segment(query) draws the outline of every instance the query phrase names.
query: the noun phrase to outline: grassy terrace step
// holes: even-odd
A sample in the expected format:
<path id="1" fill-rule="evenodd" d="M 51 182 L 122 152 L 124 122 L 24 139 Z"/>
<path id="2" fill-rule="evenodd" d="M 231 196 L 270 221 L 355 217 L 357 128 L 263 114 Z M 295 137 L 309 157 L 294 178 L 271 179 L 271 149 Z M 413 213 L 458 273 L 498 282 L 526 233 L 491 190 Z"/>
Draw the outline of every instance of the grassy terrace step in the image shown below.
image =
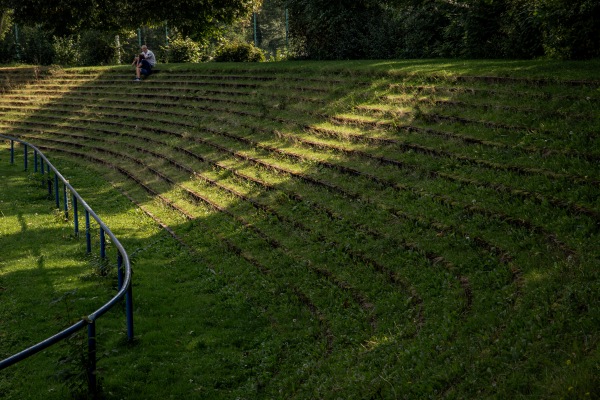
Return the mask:
<path id="1" fill-rule="evenodd" d="M 479 73 L 449 72 L 417 72 L 412 64 L 397 63 L 398 68 L 359 63 L 242 65 L 161 66 L 161 73 L 133 85 L 131 69 L 0 69 L 0 132 L 29 140 L 70 171 L 70 181 L 93 193 L 96 185 L 85 178 L 92 174 L 102 188 L 139 213 L 140 229 L 155 224 L 163 230 L 149 239 L 165 245 L 136 245 L 135 286 L 138 344 L 124 349 L 113 329 L 100 344 L 110 355 L 100 362 L 104 393 L 110 398 L 136 393 L 141 397 L 276 398 L 392 398 L 401 393 L 407 397 L 582 397 L 597 392 L 598 356 L 598 282 L 600 214 L 599 79 L 576 66 L 564 72 L 564 81 L 532 61 L 534 73 L 513 75 L 498 65 L 504 76 L 492 76 L 484 65 Z M 15 396 L 23 390 L 25 369 L 15 372 L 14 384 L 0 380 L 0 390 Z M 171 310 L 158 304 L 175 294 Z M 126 242 L 134 230 L 123 229 Z M 149 383 L 138 369 L 153 377 Z M 118 326 L 118 316 L 106 323 Z M 167 357 L 174 365 L 156 361 Z"/>
<path id="2" fill-rule="evenodd" d="M 524 222 L 515 220 L 513 223 L 515 226 L 520 227 L 524 226 Z M 530 230 L 534 228 L 531 224 L 525 224 L 526 228 Z M 549 235 L 547 234 L 545 235 L 549 238 L 553 238 L 553 235 Z M 540 231 L 544 231 L 539 228 L 535 228 L 535 230 Z M 471 211 L 476 211 L 477 208 L 473 207 Z M 508 217 L 503 217 L 504 220 L 511 219 Z M 110 133 L 110 131 L 102 130 L 103 132 Z M 342 192 L 346 194 L 349 192 L 343 191 Z M 85 129 L 89 129 L 92 127 L 87 127 L 89 128 L 82 128 Z M 115 134 L 120 135 L 119 133 L 115 133 Z M 332 185 L 328 185 L 329 188 Z M 552 239 L 553 242 L 556 239 Z M 39 124 L 35 124 L 38 125 L 39 127 Z M 485 212 L 484 215 L 486 214 Z"/>
<path id="3" fill-rule="evenodd" d="M 472 135 L 466 136 L 456 133 L 409 125 L 401 125 L 397 128 L 394 124 L 389 130 L 377 130 L 371 129 L 367 132 L 358 131 L 358 134 L 351 135 L 346 133 L 342 130 L 338 135 L 345 139 L 355 137 L 360 141 L 363 134 L 369 134 L 366 139 L 374 133 L 378 136 L 385 135 L 392 140 L 383 139 L 382 143 L 389 142 L 400 143 L 395 139 L 398 129 L 407 132 L 415 132 L 423 136 L 438 136 L 460 140 L 468 144 L 480 144 L 501 149 L 503 153 L 507 151 L 515 152 L 536 153 L 543 155 L 542 161 L 547 163 L 548 156 L 555 154 L 569 156 L 576 159 L 584 157 L 594 161 L 598 158 L 593 155 L 580 152 L 554 150 L 547 147 L 519 146 L 513 148 L 509 144 L 495 141 L 474 139 Z M 160 99 L 162 103 L 174 106 L 174 102 L 189 101 L 193 103 L 180 104 L 184 106 L 204 109 L 202 110 L 233 112 L 240 115 L 253 115 L 245 111 L 250 101 L 232 98 L 196 96 L 182 97 L 178 95 L 163 94 L 157 95 L 142 94 L 137 96 L 146 99 Z M 240 111 L 231 108 L 227 109 L 211 107 L 208 106 L 211 102 L 216 103 L 224 102 L 240 105 Z M 117 99 L 113 96 L 110 100 L 115 104 L 124 103 L 129 105 L 136 104 L 145 106 L 156 103 Z M 304 125 L 314 132 L 336 135 L 336 130 L 317 128 L 312 125 Z M 260 102 L 258 112 L 253 114 L 259 117 L 273 119 L 267 115 L 266 105 Z M 16 100 L 13 96 L 12 104 L 21 105 L 28 100 L 21 97 Z M 348 117 L 332 117 L 332 121 L 346 122 Z M 286 123 L 286 119 L 275 118 L 274 121 Z M 297 124 L 295 120 L 289 120 L 290 123 Z M 204 102 L 208 105 L 202 105 L 197 102 Z M 273 103 L 276 108 L 280 103 Z M 595 162 L 590 165 L 595 168 Z M 164 103 L 169 99 L 170 103 Z M 159 115 L 164 112 L 158 111 Z M 385 123 L 381 126 L 390 125 Z M 589 166 L 585 166 L 586 171 Z M 81 100 L 76 98 L 74 100 Z"/>
<path id="4" fill-rule="evenodd" d="M 496 122 L 476 120 L 472 118 L 465 118 L 459 115 L 445 115 L 438 112 L 425 113 L 420 109 L 419 114 L 424 121 L 445 121 L 473 125 L 473 129 L 481 131 L 481 127 L 488 127 L 494 138 L 513 138 L 519 141 L 519 149 L 524 144 L 533 140 L 538 140 L 544 143 L 544 147 L 539 147 L 537 151 L 556 151 L 564 146 L 570 147 L 584 145 L 592 145 L 598 140 L 594 124 L 587 124 L 585 130 L 591 133 L 582 134 L 566 128 L 563 123 L 550 132 L 547 128 L 540 130 L 538 126 L 527 126 L 511 125 L 504 122 Z M 162 93 L 161 98 L 165 99 L 169 98 L 175 101 L 181 99 L 180 94 L 188 97 L 192 96 L 191 100 L 210 100 L 210 98 L 195 96 L 192 89 L 188 87 L 172 87 L 167 93 L 150 85 L 140 97 L 152 98 Z M 242 92 L 205 90 L 195 93 L 202 93 L 222 96 L 235 95 L 243 96 Z M 402 119 L 412 118 L 410 114 L 403 112 L 398 118 L 391 122 L 392 126 L 403 125 Z M 273 105 L 279 107 L 290 107 L 285 103 L 281 104 L 273 102 L 266 102 L 263 97 L 261 104 L 264 108 Z M 309 99 L 296 97 L 297 102 L 316 101 L 313 98 Z M 107 95 L 117 96 L 123 92 L 103 92 Z M 524 110 L 522 119 L 531 114 L 531 110 Z M 344 117 L 336 121 L 354 122 L 355 121 Z M 94 90 L 88 95 L 98 95 L 102 92 Z M 579 111 L 573 118 L 581 119 L 582 115 Z M 247 103 L 240 99 L 233 101 L 242 104 Z M 550 109 L 548 113 L 556 114 L 555 109 Z M 356 122 L 364 123 L 364 117 Z M 576 156 L 583 156 L 575 152 L 571 152 Z M 248 94 L 256 97 L 255 92 Z M 52 90 L 46 93 L 52 94 Z M 280 90 L 278 97 L 282 94 Z"/>
<path id="5" fill-rule="evenodd" d="M 364 154 L 364 157 L 375 159 L 381 162 L 394 164 L 403 167 L 410 167 L 400 162 L 396 162 L 387 158 L 376 157 L 360 151 L 337 147 L 330 145 L 330 148 L 339 149 L 348 153 Z M 545 174 L 553 178 L 557 178 L 556 174 L 549 173 L 539 169 L 531 169 L 512 167 L 513 170 L 522 174 L 532 175 L 541 174 Z M 122 111 L 134 111 L 135 107 L 126 108 L 122 106 L 118 107 L 109 106 L 105 107 L 101 106 L 93 106 L 94 109 Z M 178 113 L 171 111 L 163 111 L 157 111 L 158 114 L 173 115 L 180 117 L 191 117 L 190 113 Z M 563 177 L 570 180 L 576 180 L 582 182 L 589 180 L 584 177 L 579 177 L 571 175 L 567 175 Z M 326 146 L 322 142 L 316 143 L 313 141 L 307 141 L 305 140 L 302 142 L 317 146 Z M 111 114 L 113 118 L 130 117 L 130 115 L 113 113 Z M 511 194 L 519 196 L 527 195 L 527 192 L 513 192 Z M 504 166 L 497 164 L 492 164 L 491 167 L 498 169 L 504 168 Z M 85 112 L 77 111 L 72 111 L 73 113 L 81 115 L 86 115 Z M 149 119 L 151 121 L 159 121 L 161 120 L 154 117 Z M 580 212 L 584 209 L 578 207 L 576 212 Z M 435 150 L 430 150 L 429 153 L 435 153 Z M 69 107 L 76 106 L 73 104 L 68 104 Z M 535 196 L 529 196 L 534 200 Z M 64 112 L 70 112 L 68 109 Z M 553 196 L 546 195 L 551 198 Z M 469 161 L 473 162 L 474 160 Z"/>

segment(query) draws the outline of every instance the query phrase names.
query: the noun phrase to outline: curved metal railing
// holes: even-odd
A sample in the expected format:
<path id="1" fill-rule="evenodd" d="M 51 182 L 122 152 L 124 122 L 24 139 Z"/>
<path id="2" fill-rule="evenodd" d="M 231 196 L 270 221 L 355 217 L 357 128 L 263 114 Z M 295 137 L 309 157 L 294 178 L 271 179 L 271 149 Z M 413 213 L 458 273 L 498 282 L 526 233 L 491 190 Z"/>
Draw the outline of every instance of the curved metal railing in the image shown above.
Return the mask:
<path id="1" fill-rule="evenodd" d="M 28 170 L 28 157 L 29 149 L 33 149 L 34 161 L 34 172 L 38 172 L 38 157 L 41 175 L 47 178 L 42 180 L 43 186 L 47 183 L 49 195 L 52 195 L 52 179 L 50 175 L 54 172 L 54 186 L 56 205 L 60 210 L 59 180 L 63 183 L 63 201 L 65 214 L 68 219 L 68 203 L 67 190 L 72 194 L 72 206 L 75 235 L 79 237 L 79 228 L 78 205 L 82 205 L 85 211 L 87 251 L 91 253 L 90 216 L 100 225 L 100 258 L 106 258 L 105 245 L 105 236 L 108 236 L 118 251 L 117 261 L 118 283 L 118 291 L 116 295 L 100 308 L 64 330 L 18 353 L 0 361 L 0 370 L 10 366 L 39 352 L 68 337 L 87 326 L 88 330 L 88 380 L 90 392 L 96 392 L 96 344 L 95 321 L 109 310 L 124 297 L 126 298 L 126 314 L 128 339 L 133 341 L 133 312 L 131 282 L 131 268 L 129 258 L 126 251 L 118 240 L 110 230 L 69 183 L 50 162 L 45 155 L 34 146 L 17 138 L 1 135 L 0 137 L 10 141 L 10 162 L 14 163 L 15 154 L 14 149 L 14 142 L 21 143 L 24 148 L 23 157 L 25 170 Z"/>

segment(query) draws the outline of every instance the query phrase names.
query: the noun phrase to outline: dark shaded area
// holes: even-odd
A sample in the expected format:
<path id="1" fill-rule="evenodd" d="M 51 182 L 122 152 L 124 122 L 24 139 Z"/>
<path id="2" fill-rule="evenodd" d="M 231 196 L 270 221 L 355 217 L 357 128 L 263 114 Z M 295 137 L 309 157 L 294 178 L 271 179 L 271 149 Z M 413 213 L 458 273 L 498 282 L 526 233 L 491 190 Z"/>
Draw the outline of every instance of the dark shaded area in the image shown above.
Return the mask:
<path id="1" fill-rule="evenodd" d="M 507 0 L 493 1 L 477 0 L 451 1 L 433 0 L 407 1 L 371 0 L 322 2 L 318 0 L 292 0 L 287 2 L 290 13 L 290 28 L 295 52 L 298 56 L 313 59 L 330 59 L 429 58 L 442 57 L 512 59 L 524 58 L 529 59 L 541 56 L 564 59 L 589 59 L 600 56 L 600 4 L 592 0 L 534 2 L 523 0 Z"/>

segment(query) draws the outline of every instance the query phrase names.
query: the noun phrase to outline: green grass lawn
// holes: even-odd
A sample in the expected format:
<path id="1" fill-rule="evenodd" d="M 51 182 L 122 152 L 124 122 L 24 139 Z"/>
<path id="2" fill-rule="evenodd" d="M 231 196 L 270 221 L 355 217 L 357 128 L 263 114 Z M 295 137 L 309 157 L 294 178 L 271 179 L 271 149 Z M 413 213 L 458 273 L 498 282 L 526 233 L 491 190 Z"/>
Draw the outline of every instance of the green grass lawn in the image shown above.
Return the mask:
<path id="1" fill-rule="evenodd" d="M 25 139 L 40 148 L 119 238 L 133 262 L 135 341 L 128 344 L 123 306 L 112 310 L 98 321 L 99 362 L 97 374 L 104 399 L 257 398 L 324 399 L 429 398 L 596 398 L 600 396 L 599 312 L 600 220 L 600 70 L 597 62 L 424 60 L 401 61 L 295 62 L 249 64 L 160 65 L 161 72 L 135 85 L 129 68 L 43 69 L 38 77 L 26 68 L 1 69 L 0 133 Z M 0 144 L 0 357 L 5 357 L 48 336 L 95 309 L 115 293 L 116 273 L 102 274 L 97 254 L 85 254 L 85 239 L 74 237 L 72 224 L 46 195 L 38 176 L 8 162 L 8 144 Z M 0 372 L 0 397 L 8 399 L 85 397 L 86 386 L 82 360 L 84 337 L 77 337 Z M 117 256 L 109 243 L 109 261 Z"/>

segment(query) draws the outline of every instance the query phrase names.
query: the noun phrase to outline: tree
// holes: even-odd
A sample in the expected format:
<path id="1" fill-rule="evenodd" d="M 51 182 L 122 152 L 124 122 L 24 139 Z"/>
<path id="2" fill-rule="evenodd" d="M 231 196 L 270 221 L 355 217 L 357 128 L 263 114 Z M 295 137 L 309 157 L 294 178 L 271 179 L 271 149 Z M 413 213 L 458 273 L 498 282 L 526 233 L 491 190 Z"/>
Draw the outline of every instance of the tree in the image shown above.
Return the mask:
<path id="1" fill-rule="evenodd" d="M 9 10 L 2 10 L 0 7 L 0 39 L 1 41 L 10 29 L 12 25 L 12 12 Z"/>
<path id="2" fill-rule="evenodd" d="M 287 0 L 290 12 L 290 27 L 296 55 L 317 59 L 462 57 L 469 58 L 533 58 L 546 55 L 553 58 L 576 59 L 600 57 L 600 1 L 596 0 L 333 0 L 329 1 L 311 0 Z"/>
<path id="3" fill-rule="evenodd" d="M 582 59 L 600 57 L 600 2 L 596 0 L 540 0 L 536 12 L 541 22 L 543 34 L 543 44 L 547 55 L 557 58 L 570 59 Z"/>
<path id="4" fill-rule="evenodd" d="M 328 59 L 368 58 L 370 55 L 368 50 L 374 26 L 381 26 L 386 17 L 382 5 L 383 1 L 375 0 L 340 0 L 324 2 L 319 0 L 287 0 L 290 17 L 290 30 L 294 39 L 295 48 L 299 55 L 311 58 Z"/>
<path id="5" fill-rule="evenodd" d="M 184 36 L 201 37 L 218 29 L 224 25 L 246 16 L 251 12 L 253 5 L 261 2 L 256 0 L 143 0 L 87 0 L 83 2 L 79 0 L 0 0 L 0 9 L 10 9 L 14 11 L 14 20 L 19 23 L 32 25 L 37 24 L 59 36 L 69 35 L 83 29 L 95 29 L 105 31 L 124 29 L 134 29 L 142 25 L 155 25 L 167 21 L 178 28 Z"/>

